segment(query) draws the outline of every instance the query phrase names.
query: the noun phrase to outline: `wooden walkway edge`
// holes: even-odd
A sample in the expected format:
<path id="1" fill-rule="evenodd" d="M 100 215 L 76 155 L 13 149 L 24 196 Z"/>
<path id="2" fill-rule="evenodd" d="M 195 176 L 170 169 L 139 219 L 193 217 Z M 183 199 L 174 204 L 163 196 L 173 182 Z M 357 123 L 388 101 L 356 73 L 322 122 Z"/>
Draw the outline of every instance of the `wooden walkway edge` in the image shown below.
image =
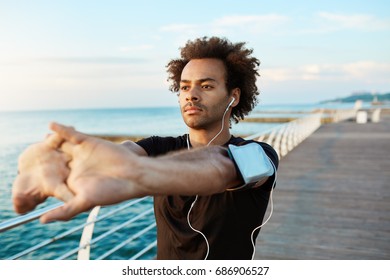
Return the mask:
<path id="1" fill-rule="evenodd" d="M 257 240 L 255 259 L 304 260 L 370 260 L 375 259 L 390 260 L 390 115 L 384 115 L 379 123 L 358 124 L 351 121 L 323 125 L 308 138 L 281 160 L 276 188 L 274 192 L 274 212 L 270 220 L 261 231 Z"/>

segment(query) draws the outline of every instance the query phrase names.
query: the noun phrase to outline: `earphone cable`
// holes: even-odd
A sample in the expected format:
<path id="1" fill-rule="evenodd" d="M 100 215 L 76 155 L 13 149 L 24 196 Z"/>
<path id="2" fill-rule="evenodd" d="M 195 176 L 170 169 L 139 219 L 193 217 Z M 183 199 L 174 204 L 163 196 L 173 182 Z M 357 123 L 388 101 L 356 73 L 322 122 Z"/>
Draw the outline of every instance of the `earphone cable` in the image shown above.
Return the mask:
<path id="1" fill-rule="evenodd" d="M 198 195 L 196 195 L 196 196 L 190 207 L 190 208 L 187 214 L 187 222 L 190 228 L 194 231 L 202 235 L 206 243 L 207 251 L 204 259 L 205 261 L 208 257 L 210 249 L 209 243 L 207 238 L 204 234 L 204 233 L 199 230 L 195 229 L 192 225 L 190 221 L 190 214 L 195 204 L 198 199 Z M 222 118 L 222 123 L 220 131 L 208 142 L 207 147 L 221 134 L 224 128 L 224 120 L 227 112 L 230 106 L 230 104 L 225 111 Z M 187 136 L 187 149 L 190 150 L 189 135 L 188 133 Z"/>

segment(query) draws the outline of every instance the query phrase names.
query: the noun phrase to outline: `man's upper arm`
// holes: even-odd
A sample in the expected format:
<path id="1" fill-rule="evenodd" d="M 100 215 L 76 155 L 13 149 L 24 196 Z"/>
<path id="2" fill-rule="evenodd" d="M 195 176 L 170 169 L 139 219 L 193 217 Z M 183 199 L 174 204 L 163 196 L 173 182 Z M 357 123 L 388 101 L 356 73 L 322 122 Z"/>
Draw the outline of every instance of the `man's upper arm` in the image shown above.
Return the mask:
<path id="1" fill-rule="evenodd" d="M 235 163 L 236 171 L 237 169 L 241 182 L 241 184 L 233 188 L 227 189 L 230 191 L 240 190 L 247 189 L 256 188 L 261 186 L 269 190 L 273 187 L 275 182 L 277 169 L 278 168 L 279 160 L 278 156 L 274 149 L 269 145 L 265 143 L 261 142 L 253 141 L 246 141 L 241 143 L 237 146 L 244 146 L 251 143 L 255 143 L 260 145 L 262 152 L 263 156 L 259 156 L 259 160 L 262 162 L 267 163 L 268 160 L 272 165 L 268 164 L 268 170 L 272 169 L 272 175 L 266 175 L 263 177 L 257 179 L 257 181 L 247 182 L 249 180 L 244 180 L 243 175 L 237 163 L 234 159 L 232 159 Z M 248 169 L 251 170 L 251 162 L 244 162 L 246 163 L 240 166 L 244 166 L 244 169 Z M 253 153 L 253 156 L 257 157 L 256 153 Z M 252 163 L 256 165 L 255 161 Z M 231 152 L 229 152 L 229 153 L 231 157 Z M 254 161 L 253 157 L 251 160 Z"/>

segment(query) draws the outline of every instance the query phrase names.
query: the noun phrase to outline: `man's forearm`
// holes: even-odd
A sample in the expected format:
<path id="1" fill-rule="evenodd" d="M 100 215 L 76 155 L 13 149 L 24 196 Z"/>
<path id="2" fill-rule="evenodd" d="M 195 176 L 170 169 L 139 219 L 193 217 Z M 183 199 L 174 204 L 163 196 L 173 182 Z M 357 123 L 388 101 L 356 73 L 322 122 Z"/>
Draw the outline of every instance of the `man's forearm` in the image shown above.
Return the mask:
<path id="1" fill-rule="evenodd" d="M 175 153 L 155 158 L 140 157 L 136 170 L 129 170 L 129 176 L 135 185 L 133 187 L 140 188 L 149 195 L 157 195 L 161 194 L 170 195 L 197 195 L 207 195 L 222 192 L 231 187 L 237 186 L 240 182 L 238 178 L 234 164 L 228 157 L 225 149 L 217 146 L 182 152 Z M 135 176 L 134 172 L 138 173 Z"/>

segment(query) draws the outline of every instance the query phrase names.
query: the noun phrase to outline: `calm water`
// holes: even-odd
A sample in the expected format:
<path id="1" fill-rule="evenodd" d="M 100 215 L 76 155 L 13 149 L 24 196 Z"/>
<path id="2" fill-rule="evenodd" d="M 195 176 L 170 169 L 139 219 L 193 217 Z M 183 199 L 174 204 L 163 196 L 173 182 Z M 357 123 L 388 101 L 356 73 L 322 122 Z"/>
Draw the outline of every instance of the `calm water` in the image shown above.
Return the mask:
<path id="1" fill-rule="evenodd" d="M 50 120 L 73 126 L 80 131 L 91 134 L 133 135 L 142 136 L 158 135 L 165 136 L 169 135 L 176 136 L 184 134 L 187 130 L 182 121 L 179 110 L 175 108 L 135 108 L 130 109 L 103 109 L 15 112 L 0 112 L 0 222 L 18 216 L 13 212 L 11 201 L 11 187 L 17 171 L 17 157 L 30 144 L 42 140 L 49 131 L 47 127 Z M 42 225 L 37 221 L 0 234 L 0 259 L 5 259 L 22 250 L 65 231 L 73 226 L 78 225 L 85 221 L 87 214 L 82 214 L 67 223 L 58 222 L 47 225 Z M 131 227 L 127 227 L 115 234 L 101 241 L 96 248 L 92 247 L 91 253 L 92 259 L 129 237 L 132 233 L 146 226 L 155 218 L 150 214 L 146 219 L 138 222 Z M 30 254 L 22 258 L 33 259 L 51 259 L 59 257 L 62 253 L 77 247 L 81 232 L 77 232 L 64 240 Z M 121 220 L 130 218 L 152 206 L 152 200 L 150 199 L 130 210 L 123 211 L 112 219 L 99 223 L 95 226 L 94 237 L 119 224 Z M 116 253 L 108 257 L 108 259 L 126 259 L 155 239 L 155 231 L 127 245 Z M 284 105 L 259 107 L 254 114 L 259 114 L 269 111 L 308 111 L 325 105 L 308 104 L 310 105 Z M 271 128 L 274 124 L 241 123 L 233 126 L 232 130 L 234 135 L 245 134 L 253 134 Z M 46 206 L 57 201 L 51 198 L 40 207 Z M 144 257 L 149 259 L 156 254 L 154 250 Z M 100 210 L 103 214 L 116 206 Z M 341 104 L 337 106 L 351 107 L 351 104 Z"/>

